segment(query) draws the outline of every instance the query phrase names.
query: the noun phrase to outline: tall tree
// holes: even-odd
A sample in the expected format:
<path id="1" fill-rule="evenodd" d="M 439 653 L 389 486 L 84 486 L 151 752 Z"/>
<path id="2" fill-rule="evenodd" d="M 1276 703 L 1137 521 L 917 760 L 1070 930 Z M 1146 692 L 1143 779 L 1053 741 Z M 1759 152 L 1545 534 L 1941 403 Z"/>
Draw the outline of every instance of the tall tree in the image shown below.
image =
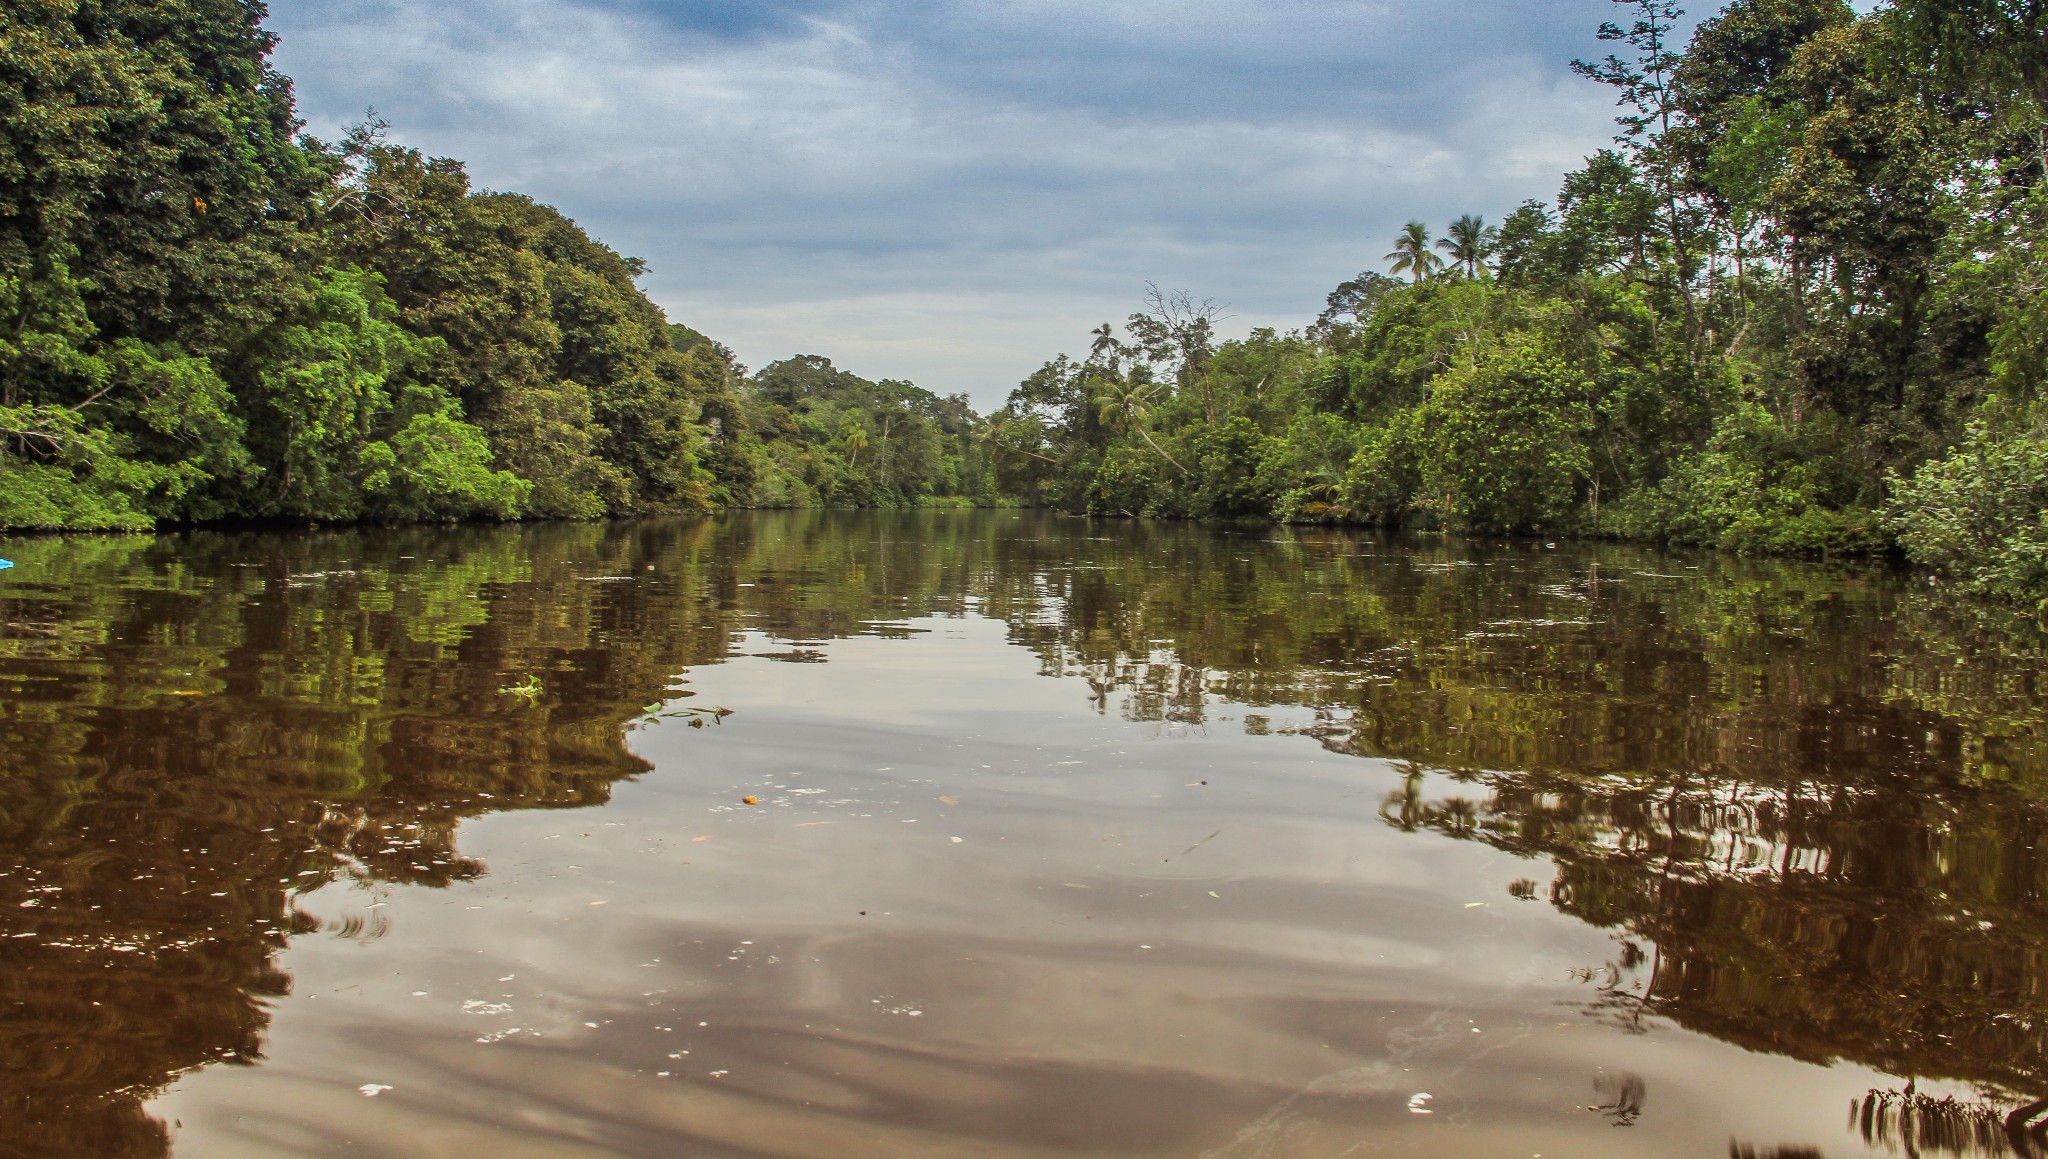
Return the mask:
<path id="1" fill-rule="evenodd" d="M 849 453 L 849 466 L 857 468 L 860 453 L 870 445 L 870 439 L 865 426 L 850 415 L 842 426 L 840 440 Z"/>
<path id="2" fill-rule="evenodd" d="M 1688 343 L 1695 343 L 1699 336 L 1699 320 L 1692 287 L 1698 264 L 1692 238 L 1695 228 L 1685 207 L 1670 148 L 1665 147 L 1679 112 L 1671 77 L 1681 58 L 1674 40 L 1676 27 L 1685 10 L 1673 0 L 1612 0 L 1633 12 L 1628 27 L 1604 21 L 1597 34 L 1603 42 L 1627 44 L 1634 53 L 1628 58 L 1612 53 L 1595 63 L 1576 59 L 1571 67 L 1580 75 L 1616 88 L 1623 113 L 1616 118 L 1623 131 L 1615 139 L 1649 179 L 1662 208 L 1665 239 L 1671 250 L 1671 286 L 1683 305 Z"/>
<path id="3" fill-rule="evenodd" d="M 1136 432 L 1149 447 L 1177 469 L 1185 473 L 1186 469 L 1154 441 L 1146 426 L 1157 386 L 1135 375 L 1112 383 L 1097 401 L 1098 414 L 1103 425 L 1113 430 Z"/>
<path id="4" fill-rule="evenodd" d="M 193 513 L 206 482 L 235 474 L 246 460 L 232 396 L 220 377 L 247 336 L 293 308 L 314 265 L 314 217 L 333 168 L 325 153 L 299 145 L 289 82 L 267 63 L 274 39 L 260 28 L 263 5 L 243 0 L 76 0 L 66 3 L 10 4 L 0 16 L 0 408 L 17 408 L 10 430 L 63 429 L 107 457 L 94 468 L 73 452 L 51 458 L 47 441 L 0 432 L 0 455 L 52 467 L 45 482 L 69 475 L 121 511 L 133 505 L 155 517 Z M 90 509 L 65 498 L 60 509 Z"/>
<path id="5" fill-rule="evenodd" d="M 1453 263 L 1462 269 L 1468 277 L 1477 277 L 1498 244 L 1500 234 L 1498 229 L 1487 225 L 1482 217 L 1466 213 L 1448 227 L 1446 237 L 1437 241 L 1437 248 L 1447 251 Z"/>
<path id="6" fill-rule="evenodd" d="M 2048 183 L 2048 0 L 1897 0 L 1891 12 L 1903 33 L 1902 42 L 1917 56 L 1908 65 L 1932 66 L 1941 79 L 1980 98 L 2012 128 L 2030 137 L 2043 181 Z"/>
<path id="7" fill-rule="evenodd" d="M 1164 292 L 1156 285 L 1147 285 L 1146 312 L 1131 314 L 1126 325 L 1140 352 L 1156 366 L 1166 369 L 1178 390 L 1198 395 L 1206 421 L 1213 426 L 1218 420 L 1217 398 L 1207 370 L 1215 350 L 1215 323 L 1222 318 L 1223 306 L 1212 299 L 1195 300 L 1187 290 Z"/>
<path id="8" fill-rule="evenodd" d="M 1410 273 L 1415 282 L 1422 282 L 1443 266 L 1443 260 L 1430 251 L 1431 241 L 1427 225 L 1420 220 L 1411 220 L 1396 238 L 1393 250 L 1385 256 L 1393 274 Z"/>
<path id="9" fill-rule="evenodd" d="M 295 258 L 312 244 L 306 229 L 332 173 L 326 155 L 299 146 L 290 83 L 267 63 L 275 38 L 259 27 L 265 8 L 255 0 L 78 0 L 70 3 L 9 4 L 0 24 L 0 89 L 12 97 L 0 104 L 0 261 L 7 275 L 47 280 L 62 269 L 77 277 L 86 312 L 101 341 L 130 337 L 212 353 L 226 348 L 241 334 L 275 316 L 297 281 Z"/>
<path id="10" fill-rule="evenodd" d="M 467 414 L 485 430 L 505 465 L 534 484 L 528 511 L 542 517 L 594 518 L 629 505 L 631 478 L 598 452 L 605 433 L 598 423 L 589 386 L 564 372 L 564 331 L 556 319 L 549 281 L 551 262 L 541 250 L 541 238 L 513 202 L 473 194 L 465 167 L 457 160 L 431 157 L 387 140 L 382 122 L 374 120 L 352 129 L 339 148 L 348 170 L 328 205 L 329 243 L 336 255 L 381 274 L 408 330 L 441 341 L 432 352 L 432 376 L 461 400 Z"/>

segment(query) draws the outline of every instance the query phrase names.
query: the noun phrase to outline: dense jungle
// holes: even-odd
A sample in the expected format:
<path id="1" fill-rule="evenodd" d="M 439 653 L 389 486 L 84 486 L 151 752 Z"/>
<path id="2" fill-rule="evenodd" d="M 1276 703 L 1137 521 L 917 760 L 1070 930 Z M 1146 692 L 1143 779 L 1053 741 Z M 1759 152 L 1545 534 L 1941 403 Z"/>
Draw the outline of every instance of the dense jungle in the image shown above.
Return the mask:
<path id="1" fill-rule="evenodd" d="M 1097 514 L 1396 525 L 1466 532 L 1597 536 L 1768 553 L 1898 553 L 1973 591 L 2037 606 L 2048 590 L 2048 435 L 2041 398 L 2048 348 L 2041 245 L 2048 222 L 2048 5 L 2038 0 L 1897 0 L 1860 14 L 1843 0 L 1740 0 L 1694 25 L 1671 0 L 1617 0 L 1616 21 L 1596 30 L 1610 54 L 1575 64 L 1586 83 L 1612 87 L 1620 110 L 1614 144 L 1494 225 L 1470 213 L 1444 229 L 1411 222 L 1383 262 L 1330 292 L 1325 312 L 1301 329 L 1222 340 L 1227 306 L 1155 287 L 1135 314 L 1029 375 L 994 415 L 904 381 L 869 382 L 811 354 L 748 370 L 714 339 L 667 317 L 636 286 L 645 269 L 531 197 L 473 188 L 461 163 L 400 145 L 374 115 L 335 143 L 306 136 L 255 0 L 6 4 L 0 62 L 0 528 L 106 530 L 237 520 L 362 523 L 673 514 L 740 506 L 1026 505 Z"/>

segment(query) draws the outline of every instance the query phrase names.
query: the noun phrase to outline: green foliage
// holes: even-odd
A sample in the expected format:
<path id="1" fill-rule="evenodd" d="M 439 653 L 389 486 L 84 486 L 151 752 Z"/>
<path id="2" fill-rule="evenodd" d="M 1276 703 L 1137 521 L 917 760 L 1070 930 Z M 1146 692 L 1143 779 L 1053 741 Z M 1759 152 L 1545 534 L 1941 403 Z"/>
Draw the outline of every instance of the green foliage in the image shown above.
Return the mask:
<path id="1" fill-rule="evenodd" d="M 709 335 L 667 318 L 636 286 L 646 266 L 597 242 L 563 214 L 516 193 L 474 191 L 462 163 L 393 144 L 374 120 L 332 145 L 298 136 L 289 82 L 270 69 L 261 6 L 246 0 L 81 0 L 9 14 L 0 69 L 0 526 L 110 528 L 252 516 L 351 522 L 627 515 L 741 506 L 1036 504 L 1101 514 L 1432 525 L 1478 532 L 1584 531 L 1753 552 L 1906 552 L 1991 595 L 2046 597 L 2027 514 L 2037 439 L 2013 419 L 2045 405 L 2048 336 L 2048 73 L 2039 5 L 1903 0 L 1862 16 L 1841 0 L 1732 0 L 1681 44 L 1671 0 L 1619 0 L 1624 16 L 1598 30 L 1615 53 L 1575 67 L 1619 98 L 1618 140 L 1495 227 L 1467 212 L 1441 231 L 1412 221 L 1376 271 L 1342 282 L 1307 328 L 1220 340 L 1221 304 L 1153 286 L 1124 324 L 1091 331 L 1085 357 L 1058 356 L 1025 379 L 993 417 L 907 382 L 872 381 L 806 354 L 750 372 Z"/>
<path id="2" fill-rule="evenodd" d="M 1590 428 L 1583 387 L 1568 366 L 1533 340 L 1520 340 L 1442 378 L 1418 414 L 1423 502 L 1450 525 L 1476 531 L 1517 532 L 1555 528 L 1568 518 L 1578 486 L 1590 467 L 1584 439 Z"/>
<path id="3" fill-rule="evenodd" d="M 562 225 L 558 216 L 521 198 L 474 195 L 461 163 L 388 144 L 375 123 L 354 130 L 340 149 L 350 168 L 330 202 L 331 237 L 340 254 L 381 275 L 408 331 L 440 341 L 430 352 L 432 378 L 462 401 L 465 413 L 487 434 L 504 466 L 533 484 L 526 511 L 544 517 L 590 518 L 630 508 L 634 488 L 628 473 L 601 453 L 605 432 L 598 420 L 590 384 L 572 375 L 564 359 L 564 319 L 558 317 L 549 279 L 556 263 L 549 251 L 547 228 Z"/>
<path id="4" fill-rule="evenodd" d="M 1792 431 L 1759 405 L 1743 403 L 1723 415 L 1704 448 L 1678 461 L 1660 483 L 1631 496 L 1605 519 L 1604 529 L 1630 537 L 1755 552 L 1831 555 L 1873 551 L 1883 546 L 1876 516 L 1840 498 L 1849 483 L 1827 445 L 1812 431 Z"/>
<path id="5" fill-rule="evenodd" d="M 1197 484 L 1195 494 L 1195 509 L 1201 515 L 1231 518 L 1271 515 L 1276 493 L 1272 489 L 1275 479 L 1266 465 L 1285 454 L 1282 440 L 1264 435 L 1250 420 L 1240 416 L 1215 429 L 1204 431 L 1194 439 Z"/>
<path id="6" fill-rule="evenodd" d="M 382 514 L 391 519 L 409 521 L 482 516 L 507 520 L 518 515 L 533 486 L 508 472 L 493 470 L 491 446 L 482 430 L 460 420 L 458 403 L 429 394 L 428 403 L 439 402 L 439 409 L 419 411 L 384 444 L 376 467 L 364 485 L 378 499 Z"/>
<path id="7" fill-rule="evenodd" d="M 1384 524 L 1397 523 L 1414 504 L 1422 488 L 1422 479 L 1418 412 L 1411 411 L 1395 416 L 1384 425 L 1368 428 L 1360 438 L 1359 449 L 1346 468 L 1341 493 L 1347 511 L 1360 521 Z"/>
<path id="8" fill-rule="evenodd" d="M 391 521 L 478 516 L 508 518 L 517 514 L 530 486 L 508 473 L 490 470 L 491 450 L 483 432 L 461 420 L 460 404 L 439 387 L 415 380 L 436 343 L 416 337 L 401 326 L 376 274 L 353 268 L 321 272 L 300 309 L 253 339 L 255 377 L 242 394 L 249 413 L 250 449 L 261 470 L 242 489 L 240 508 L 254 514 L 331 521 L 370 519 Z"/>
<path id="9" fill-rule="evenodd" d="M 906 507 L 937 501 L 995 501 L 993 473 L 985 430 L 964 396 L 941 397 L 904 380 L 870 381 L 838 368 L 824 356 L 803 355 L 773 363 L 740 385 L 737 404 L 728 412 L 735 417 L 722 454 L 744 459 L 757 480 L 747 504 L 769 507 L 819 506 Z"/>
<path id="10" fill-rule="evenodd" d="M 0 408 L 0 522 L 0 526 L 29 529 L 140 530 L 153 524 L 148 509 L 152 495 L 180 491 L 192 483 L 192 475 L 127 459 L 118 436 L 88 426 L 77 412 L 61 407 L 30 405 Z"/>
<path id="11" fill-rule="evenodd" d="M 2048 612 L 2048 432 L 2039 427 L 2002 435 L 1981 422 L 1972 426 L 1964 443 L 1950 455 L 1921 466 L 1910 479 L 1897 480 L 1886 519 L 1912 559 L 1947 572 L 1969 591 L 2034 603 Z"/>
<path id="12" fill-rule="evenodd" d="M 1302 412 L 1280 436 L 1263 446 L 1255 481 L 1257 492 L 1270 498 L 1272 515 L 1287 521 L 1344 521 L 1352 519 L 1354 512 L 1344 498 L 1343 476 L 1359 450 L 1360 430 L 1337 414 Z"/>
<path id="13" fill-rule="evenodd" d="M 2048 595 L 2048 580 L 2034 570 L 2033 436 L 1966 434 L 1980 418 L 2035 412 L 2048 386 L 2048 298 L 2040 239 L 2048 234 L 2048 69 L 2042 20 L 2027 6 L 1905 1 L 1862 16 L 1842 0 L 1734 0 L 1682 42 L 1670 0 L 1617 0 L 1626 16 L 1599 30 L 1616 52 L 1577 71 L 1614 89 L 1621 108 L 1618 142 L 1566 176 L 1553 202 L 1526 201 L 1495 229 L 1471 213 L 1450 222 L 1441 243 L 1417 220 L 1396 238 L 1387 267 L 1343 282 L 1304 331 L 1216 343 L 1191 294 L 1153 291 L 1124 331 L 1099 327 L 1083 360 L 1061 355 L 1022 383 L 990 425 L 997 477 L 1019 497 L 1071 510 L 1386 524 L 1405 522 L 1492 533 L 1575 531 L 1759 553 L 1850 554 L 1905 549 L 1981 591 L 2034 600 Z"/>
<path id="14" fill-rule="evenodd" d="M 360 125 L 335 146 L 298 136 L 290 83 L 270 69 L 262 6 L 246 0 L 87 0 L 9 13 L 0 46 L 0 397 L 14 430 L 0 464 L 0 527 L 119 527 L 252 516 L 350 522 L 610 515 L 704 510 L 714 504 L 851 502 L 889 504 L 994 492 L 985 457 L 969 447 L 976 418 L 966 404 L 901 384 L 867 384 L 832 403 L 872 430 L 873 454 L 844 456 L 803 429 L 782 454 L 754 432 L 742 368 L 711 338 L 667 319 L 636 287 L 646 266 L 593 240 L 565 216 L 520 194 L 473 192 L 463 164 L 390 143 L 380 121 Z"/>
<path id="15" fill-rule="evenodd" d="M 1170 470 L 1159 456 L 1139 446 L 1123 444 L 1110 451 L 1096 470 L 1087 490 L 1087 511 L 1092 514 L 1129 516 L 1172 513 L 1161 506 L 1171 487 Z"/>
<path id="16" fill-rule="evenodd" d="M 66 267 L 79 281 L 92 324 L 103 338 L 174 342 L 207 356 L 222 352 L 293 293 L 293 254 L 333 169 L 328 155 L 296 142 L 290 84 L 266 64 L 272 38 L 258 27 L 262 6 L 245 0 L 80 0 L 74 3 L 10 5 L 0 68 L 0 138 L 8 142 L 0 161 L 0 276 L 62 282 Z"/>

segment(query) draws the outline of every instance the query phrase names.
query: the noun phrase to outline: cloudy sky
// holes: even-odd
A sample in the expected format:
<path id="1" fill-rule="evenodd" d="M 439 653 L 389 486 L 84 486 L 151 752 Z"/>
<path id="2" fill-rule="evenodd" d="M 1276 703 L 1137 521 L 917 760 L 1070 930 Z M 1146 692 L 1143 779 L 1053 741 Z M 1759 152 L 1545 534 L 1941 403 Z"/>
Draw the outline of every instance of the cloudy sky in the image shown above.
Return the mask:
<path id="1" fill-rule="evenodd" d="M 1614 9 L 1610 0 L 809 0 L 748 4 L 697 0 L 270 0 L 280 67 L 294 78 L 311 131 L 330 138 L 373 105 L 408 145 L 466 160 L 479 187 L 530 192 L 653 268 L 642 285 L 674 316 L 725 341 L 753 366 L 796 353 L 822 353 L 868 378 L 907 377 L 942 393 L 968 391 L 984 409 L 1052 353 L 1084 348 L 1089 327 L 1132 312 L 1150 281 L 1230 304 L 1228 330 L 1304 325 L 1334 284 L 1380 261 L 1402 222 L 1480 212 L 1495 222 L 1526 197 L 1550 198 L 1562 173 L 1611 137 L 1611 96 L 1568 72 L 1569 59 L 1603 51 L 1591 32 Z"/>

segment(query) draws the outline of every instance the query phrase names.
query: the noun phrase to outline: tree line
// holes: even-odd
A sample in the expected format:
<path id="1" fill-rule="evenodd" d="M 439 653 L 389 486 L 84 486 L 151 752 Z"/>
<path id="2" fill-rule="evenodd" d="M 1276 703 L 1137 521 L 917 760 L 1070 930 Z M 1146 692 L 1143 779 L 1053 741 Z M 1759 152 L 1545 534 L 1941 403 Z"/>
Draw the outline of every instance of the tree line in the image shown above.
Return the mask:
<path id="1" fill-rule="evenodd" d="M 1019 503 L 1087 513 L 1421 526 L 1485 533 L 1581 534 L 1762 552 L 1903 552 L 1974 590 L 2036 602 L 2048 593 L 2048 434 L 2040 391 L 2048 369 L 2048 302 L 2038 249 L 2048 232 L 2048 5 L 2039 0 L 1897 0 L 1860 15 L 1843 0 L 1736 0 L 1681 39 L 1672 0 L 1616 0 L 1625 17 L 1598 30 L 1613 52 L 1575 68 L 1617 95 L 1619 132 L 1546 202 L 1528 201 L 1496 225 L 1467 214 L 1436 239 L 1417 221 L 1396 237 L 1386 263 L 1338 286 L 1311 326 L 1220 342 L 1218 303 L 1154 288 L 1141 311 L 1031 374 L 993 416 L 903 381 L 870 382 L 809 354 L 750 372 L 716 341 L 666 317 L 636 286 L 645 269 L 526 195 L 474 189 L 462 163 L 396 144 L 374 118 L 332 143 L 305 136 L 257 0 L 74 0 L 6 7 L 0 89 L 0 528 L 111 529 L 247 518 L 330 522 L 599 517 L 761 506 Z"/>
<path id="2" fill-rule="evenodd" d="M 2048 416 L 2041 399 L 2048 349 L 2043 243 L 2048 237 L 2048 5 L 2036 0 L 1897 0 L 1860 15 L 1842 0 L 1735 0 L 1680 41 L 1681 10 L 1669 0 L 1615 0 L 1626 16 L 1598 30 L 1613 52 L 1575 70 L 1616 93 L 1617 138 L 1567 177 L 1553 201 L 1527 201 L 1496 226 L 1468 214 L 1433 242 L 1427 224 L 1414 221 L 1394 240 L 1387 266 L 1341 284 L 1311 327 L 1217 342 L 1218 303 L 1156 290 L 1120 330 L 1105 322 L 1082 357 L 1059 356 L 1023 382 L 985 428 L 1007 492 L 1071 512 L 1420 525 L 1483 533 L 1582 534 L 1753 551 L 1825 554 L 1900 551 L 1974 590 L 2035 602 L 2048 593 Z"/>
<path id="3" fill-rule="evenodd" d="M 120 529 L 237 518 L 332 522 L 591 517 L 693 511 L 747 503 L 901 504 L 975 493 L 986 457 L 967 438 L 968 407 L 904 383 L 871 384 L 817 359 L 796 359 L 751 376 L 724 348 L 668 318 L 636 288 L 646 266 L 595 241 L 564 215 L 521 194 L 474 190 L 462 163 L 395 144 L 375 118 L 330 144 L 303 134 L 289 80 L 270 67 L 264 5 L 254 0 L 76 0 L 56 5 L 7 4 L 0 27 L 0 528 Z"/>

